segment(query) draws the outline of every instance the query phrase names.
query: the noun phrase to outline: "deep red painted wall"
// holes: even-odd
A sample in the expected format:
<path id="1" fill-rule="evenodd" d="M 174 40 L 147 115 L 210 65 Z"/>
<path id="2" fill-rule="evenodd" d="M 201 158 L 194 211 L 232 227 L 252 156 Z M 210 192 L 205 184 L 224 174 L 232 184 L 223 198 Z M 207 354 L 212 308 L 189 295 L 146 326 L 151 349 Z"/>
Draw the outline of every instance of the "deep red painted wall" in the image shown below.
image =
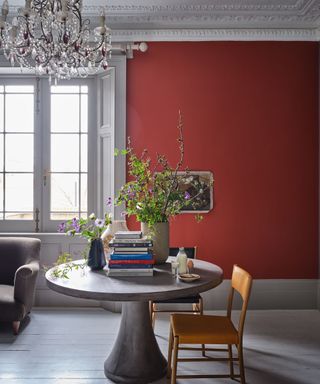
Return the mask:
<path id="1" fill-rule="evenodd" d="M 171 244 L 177 246 L 199 246 L 198 257 L 216 263 L 224 269 L 226 277 L 230 276 L 232 265 L 236 263 L 248 269 L 257 278 L 317 278 L 318 209 L 318 43 L 280 42 L 210 42 L 205 43 L 150 43 L 148 53 L 136 55 L 134 59 L 128 62 L 127 130 L 137 151 L 148 148 L 151 153 L 159 152 L 167 154 L 172 163 L 178 160 L 176 123 L 179 109 L 183 112 L 185 125 L 186 163 L 191 170 L 212 170 L 215 176 L 215 208 L 200 224 L 196 224 L 193 215 L 180 215 L 171 223 Z"/>

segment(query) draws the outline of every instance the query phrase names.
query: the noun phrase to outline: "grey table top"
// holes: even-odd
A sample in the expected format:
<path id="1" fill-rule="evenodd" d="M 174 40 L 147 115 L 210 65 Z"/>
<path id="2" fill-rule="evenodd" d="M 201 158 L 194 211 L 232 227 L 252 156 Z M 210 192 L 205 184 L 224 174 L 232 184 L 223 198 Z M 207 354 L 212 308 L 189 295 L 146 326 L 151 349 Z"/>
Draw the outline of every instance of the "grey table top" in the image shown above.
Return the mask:
<path id="1" fill-rule="evenodd" d="M 209 290 L 220 284 L 223 279 L 223 272 L 221 268 L 211 263 L 199 260 L 194 260 L 194 266 L 193 273 L 200 274 L 200 279 L 187 283 L 173 278 L 171 273 L 170 256 L 168 262 L 162 265 L 155 266 L 154 271 L 154 276 L 150 277 L 108 277 L 106 270 L 96 271 L 92 271 L 88 269 L 85 274 L 80 270 L 74 270 L 69 273 L 69 279 L 53 278 L 50 270 L 46 272 L 46 278 L 48 287 L 57 292 L 70 296 L 89 299 L 115 301 L 135 301 L 164 300 L 192 295 Z"/>

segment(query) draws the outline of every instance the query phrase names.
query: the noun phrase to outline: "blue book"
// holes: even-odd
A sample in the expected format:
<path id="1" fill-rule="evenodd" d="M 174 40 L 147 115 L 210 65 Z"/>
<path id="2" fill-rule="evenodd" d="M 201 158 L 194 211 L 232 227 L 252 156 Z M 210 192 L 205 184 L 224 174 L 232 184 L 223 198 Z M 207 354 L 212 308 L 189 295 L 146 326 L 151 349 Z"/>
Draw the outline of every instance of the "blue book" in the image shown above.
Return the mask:
<path id="1" fill-rule="evenodd" d="M 109 265 L 109 269 L 149 269 L 153 268 L 153 265 L 151 264 L 112 264 L 114 265 Z"/>
<path id="2" fill-rule="evenodd" d="M 153 256 L 152 254 L 111 254 L 110 257 L 111 260 L 152 260 Z"/>

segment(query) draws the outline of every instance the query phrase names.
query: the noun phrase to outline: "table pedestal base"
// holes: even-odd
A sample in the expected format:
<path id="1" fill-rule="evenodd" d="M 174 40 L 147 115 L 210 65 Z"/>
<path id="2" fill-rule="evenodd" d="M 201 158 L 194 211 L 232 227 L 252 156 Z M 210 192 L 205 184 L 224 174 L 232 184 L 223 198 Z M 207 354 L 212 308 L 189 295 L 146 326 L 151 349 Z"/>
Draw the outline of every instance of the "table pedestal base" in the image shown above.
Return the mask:
<path id="1" fill-rule="evenodd" d="M 158 345 L 151 325 L 148 302 L 128 302 L 122 304 L 122 315 L 120 327 L 118 335 L 112 351 L 105 362 L 104 367 L 105 375 L 111 380 L 117 383 L 138 384 L 145 384 L 159 379 L 166 375 L 167 367 L 167 362 L 160 350 Z"/>

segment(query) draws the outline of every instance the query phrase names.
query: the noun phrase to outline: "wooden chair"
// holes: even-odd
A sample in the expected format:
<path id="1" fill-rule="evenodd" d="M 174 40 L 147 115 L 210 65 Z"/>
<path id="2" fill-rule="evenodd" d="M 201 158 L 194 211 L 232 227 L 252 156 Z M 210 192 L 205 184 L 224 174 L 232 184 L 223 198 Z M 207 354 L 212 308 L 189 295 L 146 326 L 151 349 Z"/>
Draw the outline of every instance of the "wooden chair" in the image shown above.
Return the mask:
<path id="1" fill-rule="evenodd" d="M 155 319 L 156 313 L 161 312 L 191 312 L 195 314 L 203 314 L 203 300 L 200 294 L 195 295 L 181 298 L 167 300 L 151 301 L 149 302 L 150 308 L 150 313 L 153 329 L 155 324 Z M 169 310 L 159 308 L 158 305 L 161 304 L 169 305 L 174 304 L 187 304 L 192 305 L 191 309 L 177 310 L 173 308 Z M 196 255 L 197 247 L 191 247 L 187 248 L 184 248 L 189 259 L 195 259 Z M 170 256 L 177 256 L 178 252 L 179 252 L 179 248 L 174 247 L 170 247 L 169 252 Z"/>
<path id="2" fill-rule="evenodd" d="M 170 321 L 170 331 L 168 357 L 168 379 L 171 375 L 171 384 L 175 384 L 177 378 L 240 378 L 241 384 L 245 384 L 245 375 L 243 357 L 243 332 L 246 314 L 252 283 L 252 278 L 248 272 L 235 265 L 233 269 L 227 312 L 227 316 L 213 316 L 209 315 L 195 316 L 184 314 L 172 314 Z M 196 362 L 199 361 L 229 361 L 230 374 L 210 375 L 177 375 L 177 362 Z M 205 348 L 205 351 L 209 351 L 228 352 L 228 357 L 222 358 L 216 358 L 207 356 L 198 358 L 178 358 L 178 350 L 202 350 L 202 348 L 186 347 L 180 347 L 180 344 L 204 344 L 227 345 L 227 348 Z M 234 291 L 237 291 L 241 296 L 243 301 L 242 308 L 238 325 L 238 330 L 234 325 L 231 318 Z M 235 374 L 233 362 L 238 360 L 240 374 Z M 234 358 L 232 352 L 232 345 L 236 346 L 238 353 L 238 357 Z"/>

